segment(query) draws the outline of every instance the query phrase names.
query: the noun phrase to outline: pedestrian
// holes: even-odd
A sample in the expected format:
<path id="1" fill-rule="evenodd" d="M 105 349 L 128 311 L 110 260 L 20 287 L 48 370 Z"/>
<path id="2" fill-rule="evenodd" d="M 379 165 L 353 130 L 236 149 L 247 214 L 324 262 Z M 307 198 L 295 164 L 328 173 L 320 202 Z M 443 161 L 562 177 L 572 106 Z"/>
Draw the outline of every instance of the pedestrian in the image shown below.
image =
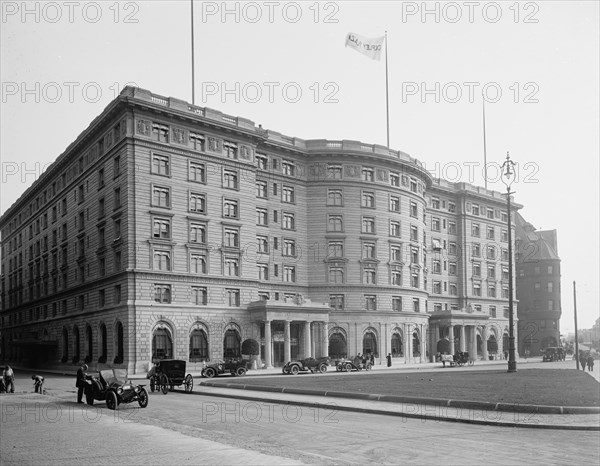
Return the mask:
<path id="1" fill-rule="evenodd" d="M 391 367 L 392 365 L 392 358 L 391 353 L 388 353 L 387 357 L 386 355 L 387 363 L 387 367 Z"/>
<path id="2" fill-rule="evenodd" d="M 370 358 L 370 363 L 373 367 L 375 360 L 374 353 L 371 353 Z"/>
<path id="3" fill-rule="evenodd" d="M 14 393 L 14 372 L 10 366 L 6 365 L 4 368 L 2 377 L 4 381 L 5 391 L 8 393 Z"/>
<path id="4" fill-rule="evenodd" d="M 594 359 L 592 355 L 590 354 L 587 359 L 587 364 L 588 370 L 589 372 L 593 371 L 594 363 Z"/>
<path id="5" fill-rule="evenodd" d="M 83 403 L 82 399 L 83 397 L 84 389 L 86 382 L 86 375 L 85 371 L 88 370 L 87 364 L 83 364 L 77 371 L 76 382 L 76 387 L 78 388 L 77 399 L 77 403 Z"/>
<path id="6" fill-rule="evenodd" d="M 43 394 L 43 389 L 44 377 L 39 375 L 32 375 L 31 377 L 34 382 L 35 393 L 38 393 Z"/>

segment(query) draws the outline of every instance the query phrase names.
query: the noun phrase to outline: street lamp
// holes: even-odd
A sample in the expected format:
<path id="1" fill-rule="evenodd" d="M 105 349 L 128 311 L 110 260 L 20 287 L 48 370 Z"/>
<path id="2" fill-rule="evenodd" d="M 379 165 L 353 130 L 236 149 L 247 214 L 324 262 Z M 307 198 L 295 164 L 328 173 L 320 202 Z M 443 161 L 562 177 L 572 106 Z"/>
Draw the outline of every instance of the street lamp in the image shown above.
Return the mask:
<path id="1" fill-rule="evenodd" d="M 509 277 L 509 349 L 508 372 L 517 372 L 517 364 L 515 354 L 514 319 L 513 294 L 513 278 L 512 241 L 511 208 L 511 193 L 510 188 L 516 177 L 515 168 L 515 163 L 510 159 L 508 151 L 506 159 L 501 168 L 503 173 L 501 178 L 507 189 L 508 232 Z"/>

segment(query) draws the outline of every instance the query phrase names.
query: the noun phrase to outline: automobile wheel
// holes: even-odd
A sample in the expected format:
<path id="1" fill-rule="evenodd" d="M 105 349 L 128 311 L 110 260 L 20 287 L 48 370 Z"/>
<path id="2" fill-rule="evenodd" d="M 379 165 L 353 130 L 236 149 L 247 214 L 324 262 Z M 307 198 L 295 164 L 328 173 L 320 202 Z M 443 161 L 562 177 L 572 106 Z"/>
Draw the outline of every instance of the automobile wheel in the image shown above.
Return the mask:
<path id="1" fill-rule="evenodd" d="M 322 373 L 326 373 L 327 371 L 327 365 L 324 363 L 323 363 L 319 365 L 319 372 Z"/>
<path id="2" fill-rule="evenodd" d="M 289 367 L 286 365 L 285 364 L 282 368 L 282 373 L 286 375 L 289 374 Z"/>
<path id="3" fill-rule="evenodd" d="M 344 368 L 345 368 L 345 371 L 350 372 L 352 371 L 352 365 L 349 363 L 347 363 Z"/>
<path id="4" fill-rule="evenodd" d="M 151 377 L 150 380 L 150 386 L 151 392 L 154 392 L 156 388 L 155 383 L 154 377 Z"/>
<path id="5" fill-rule="evenodd" d="M 161 377 L 161 390 L 164 395 L 165 395 L 168 393 L 169 387 L 169 383 L 168 378 L 164 373 Z"/>
<path id="6" fill-rule="evenodd" d="M 290 367 L 290 373 L 293 375 L 297 375 L 299 372 L 299 367 L 296 365 L 294 365 Z"/>
<path id="7" fill-rule="evenodd" d="M 338 363 L 336 366 L 336 371 L 343 371 L 343 368 L 341 363 Z"/>
<path id="8" fill-rule="evenodd" d="M 191 374 L 187 374 L 184 381 L 185 387 L 185 392 L 187 393 L 191 393 L 193 389 L 193 378 Z"/>
<path id="9" fill-rule="evenodd" d="M 90 404 L 90 406 L 94 404 L 94 400 L 93 393 L 89 392 L 87 393 L 86 394 L 86 401 L 89 406 Z"/>
<path id="10" fill-rule="evenodd" d="M 468 361 L 469 366 L 472 366 L 474 364 L 474 360 L 469 360 L 469 363 Z"/>
<path id="11" fill-rule="evenodd" d="M 140 392 L 138 396 L 138 403 L 141 408 L 146 408 L 148 404 L 148 394 L 145 388 L 141 388 Z"/>
<path id="12" fill-rule="evenodd" d="M 370 371 L 372 367 L 373 366 L 369 363 L 367 363 L 365 369 L 368 371 Z"/>
<path id="13" fill-rule="evenodd" d="M 244 367 L 238 367 L 235 372 L 237 376 L 244 376 L 246 373 L 246 368 Z"/>
<path id="14" fill-rule="evenodd" d="M 118 403 L 116 394 L 112 391 L 108 390 L 106 394 L 106 404 L 108 409 L 111 410 L 115 410 L 117 407 Z"/>
<path id="15" fill-rule="evenodd" d="M 210 367 L 205 370 L 205 375 L 207 378 L 211 378 L 215 377 L 216 373 L 215 369 Z"/>

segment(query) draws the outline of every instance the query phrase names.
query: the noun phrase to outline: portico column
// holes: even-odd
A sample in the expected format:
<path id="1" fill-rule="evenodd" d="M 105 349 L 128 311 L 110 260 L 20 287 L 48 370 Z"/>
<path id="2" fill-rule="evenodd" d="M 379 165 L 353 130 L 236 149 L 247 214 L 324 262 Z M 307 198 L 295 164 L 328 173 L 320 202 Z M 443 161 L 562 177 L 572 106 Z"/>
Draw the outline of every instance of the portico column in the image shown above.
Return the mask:
<path id="1" fill-rule="evenodd" d="M 485 327 L 482 327 L 482 350 L 483 358 L 484 360 L 488 360 L 487 340 L 487 332 Z"/>
<path id="2" fill-rule="evenodd" d="M 420 324 L 421 334 L 420 344 L 421 348 L 420 350 L 421 354 L 421 362 L 428 362 L 427 353 L 427 336 L 426 332 L 427 332 L 425 324 Z"/>
<path id="3" fill-rule="evenodd" d="M 271 321 L 264 321 L 265 329 L 265 340 L 264 344 L 265 350 L 265 360 L 266 368 L 272 368 L 272 344 L 271 325 Z"/>
<path id="4" fill-rule="evenodd" d="M 476 336 L 477 334 L 475 325 L 474 325 L 470 327 L 472 328 L 471 337 L 469 355 L 471 359 L 476 360 L 477 360 L 477 351 Z"/>
<path id="5" fill-rule="evenodd" d="M 432 362 L 435 362 L 435 356 L 437 353 L 437 342 L 438 328 L 437 324 L 434 324 L 430 322 L 429 325 L 429 336 L 430 354 L 430 358 Z"/>
<path id="6" fill-rule="evenodd" d="M 289 362 L 291 359 L 291 354 L 290 331 L 290 321 L 286 320 L 285 322 L 284 320 L 284 359 L 285 363 Z"/>
<path id="7" fill-rule="evenodd" d="M 466 350 L 466 340 L 465 329 L 465 325 L 461 325 L 460 330 L 460 350 L 461 352 L 465 352 Z"/>
<path id="8" fill-rule="evenodd" d="M 314 353 L 310 350 L 312 350 L 311 335 L 311 322 L 307 321 L 306 320 L 304 327 L 304 357 L 307 358 L 312 357 Z"/>
<path id="9" fill-rule="evenodd" d="M 403 343 L 404 347 L 404 352 L 405 363 L 406 365 L 409 361 L 410 357 L 410 345 L 409 345 L 411 337 L 409 334 L 409 327 L 407 324 L 403 324 L 403 329 L 404 339 Z"/>
<path id="10" fill-rule="evenodd" d="M 454 327 L 451 323 L 449 327 L 448 335 L 450 346 L 450 354 L 452 354 L 452 356 L 455 352 L 454 337 Z"/>
<path id="11" fill-rule="evenodd" d="M 321 352 L 321 356 L 324 357 L 328 357 L 328 335 L 327 322 L 322 322 L 321 325 L 322 325 L 321 332 L 321 346 L 322 344 Z"/>

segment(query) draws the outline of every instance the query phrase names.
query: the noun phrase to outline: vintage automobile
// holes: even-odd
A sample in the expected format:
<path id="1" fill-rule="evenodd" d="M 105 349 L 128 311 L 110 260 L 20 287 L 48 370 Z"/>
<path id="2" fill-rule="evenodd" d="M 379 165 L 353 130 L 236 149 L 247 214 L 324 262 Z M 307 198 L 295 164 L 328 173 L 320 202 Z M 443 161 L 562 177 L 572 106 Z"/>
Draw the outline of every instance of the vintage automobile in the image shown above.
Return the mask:
<path id="1" fill-rule="evenodd" d="M 148 406 L 148 394 L 143 384 L 139 385 L 134 385 L 128 380 L 126 369 L 107 369 L 98 372 L 98 374 L 90 374 L 86 376 L 86 384 L 84 388 L 86 399 L 88 405 L 93 405 L 95 400 L 105 401 L 108 409 L 115 410 L 121 403 L 130 403 L 136 401 L 142 409 Z"/>
<path id="2" fill-rule="evenodd" d="M 300 372 L 306 372 L 310 371 L 312 373 L 318 372 L 319 373 L 325 373 L 329 365 L 330 359 L 327 357 L 321 357 L 316 359 L 314 358 L 307 358 L 300 360 L 290 361 L 285 364 L 282 369 L 282 373 L 288 375 L 296 375 Z"/>
<path id="3" fill-rule="evenodd" d="M 544 350 L 542 361 L 545 362 L 561 361 L 566 359 L 566 353 L 562 347 L 549 347 Z"/>
<path id="4" fill-rule="evenodd" d="M 165 359 L 157 362 L 155 366 L 149 371 L 146 377 L 150 380 L 150 388 L 152 392 L 161 390 L 163 394 L 167 394 L 169 390 L 173 391 L 175 386 L 179 386 L 184 385 L 184 389 L 186 393 L 191 393 L 193 389 L 193 378 L 191 374 L 185 374 L 186 368 L 186 361 L 170 359 Z"/>
<path id="5" fill-rule="evenodd" d="M 365 370 L 371 370 L 372 366 L 369 360 L 356 357 L 352 359 L 343 359 L 336 362 L 336 371 L 341 372 L 350 372 L 354 370 L 358 371 Z"/>
<path id="6" fill-rule="evenodd" d="M 212 363 L 203 368 L 201 372 L 202 377 L 210 378 L 227 373 L 236 376 L 244 376 L 248 370 L 246 361 L 238 359 L 231 359 L 233 360 L 221 361 Z"/>
<path id="7" fill-rule="evenodd" d="M 438 359 L 443 365 L 444 368 L 448 362 L 450 367 L 469 365 L 473 365 L 475 361 L 471 358 L 469 358 L 469 352 L 457 351 L 454 355 L 446 354 L 446 353 L 438 355 Z"/>

